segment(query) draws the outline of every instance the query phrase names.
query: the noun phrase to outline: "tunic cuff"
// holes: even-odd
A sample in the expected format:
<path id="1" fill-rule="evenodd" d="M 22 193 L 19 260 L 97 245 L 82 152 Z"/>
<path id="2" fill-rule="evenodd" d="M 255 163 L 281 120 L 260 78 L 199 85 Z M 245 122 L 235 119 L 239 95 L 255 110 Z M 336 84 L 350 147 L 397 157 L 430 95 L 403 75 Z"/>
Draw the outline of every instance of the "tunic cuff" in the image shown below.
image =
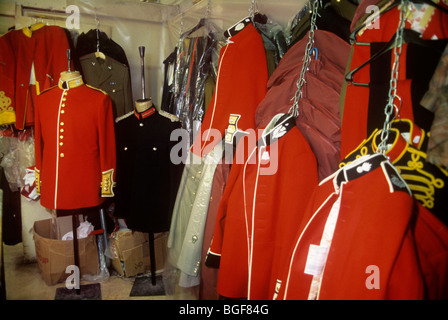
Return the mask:
<path id="1" fill-rule="evenodd" d="M 36 190 L 36 192 L 39 196 L 41 193 L 41 187 L 40 174 L 40 170 L 39 170 L 36 168 L 34 168 L 35 174 Z"/>
<path id="2" fill-rule="evenodd" d="M 212 268 L 219 268 L 221 255 L 209 251 L 207 254 L 206 258 L 205 263 L 206 266 Z"/>
<path id="3" fill-rule="evenodd" d="M 113 187 L 115 186 L 115 182 L 113 181 L 113 177 L 114 169 L 110 169 L 110 170 L 103 172 L 102 173 L 101 192 L 101 196 L 104 197 L 112 197 L 114 196 Z"/>

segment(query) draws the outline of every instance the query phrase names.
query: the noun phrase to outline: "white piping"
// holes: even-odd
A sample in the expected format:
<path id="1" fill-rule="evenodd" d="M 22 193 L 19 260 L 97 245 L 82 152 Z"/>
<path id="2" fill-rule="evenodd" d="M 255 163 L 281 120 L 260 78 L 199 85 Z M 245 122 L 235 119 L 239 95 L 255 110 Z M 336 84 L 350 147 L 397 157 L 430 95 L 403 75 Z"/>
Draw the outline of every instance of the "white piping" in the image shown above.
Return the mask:
<path id="1" fill-rule="evenodd" d="M 54 202 L 54 207 L 56 210 L 57 206 L 58 181 L 59 167 L 59 139 L 60 131 L 59 133 L 60 115 L 61 107 L 65 93 L 68 90 L 63 90 L 60 101 L 59 106 L 58 112 L 57 129 L 56 139 L 57 138 L 56 144 L 57 148 L 56 157 L 56 166 L 55 183 Z"/>
<path id="2" fill-rule="evenodd" d="M 255 184 L 253 194 L 252 217 L 251 234 L 252 237 L 250 245 L 250 256 L 249 260 L 248 279 L 247 296 L 248 300 L 250 300 L 251 288 L 251 276 L 252 270 L 253 254 L 254 232 L 255 209 L 258 184 L 259 174 L 261 162 L 260 159 L 260 155 L 264 147 L 260 147 L 257 162 L 257 172 Z M 256 150 L 255 148 L 254 151 Z M 247 230 L 247 225 L 246 228 Z"/>
<path id="3" fill-rule="evenodd" d="M 247 211 L 246 190 L 245 178 L 246 174 L 246 168 L 248 163 L 250 159 L 253 155 L 256 150 L 256 148 L 254 148 L 246 161 L 244 165 L 243 176 L 243 192 L 244 210 L 245 216 L 246 232 L 246 236 L 248 255 L 248 272 L 249 272 L 251 264 L 250 257 L 249 253 L 251 245 L 249 232 L 248 227 Z"/>

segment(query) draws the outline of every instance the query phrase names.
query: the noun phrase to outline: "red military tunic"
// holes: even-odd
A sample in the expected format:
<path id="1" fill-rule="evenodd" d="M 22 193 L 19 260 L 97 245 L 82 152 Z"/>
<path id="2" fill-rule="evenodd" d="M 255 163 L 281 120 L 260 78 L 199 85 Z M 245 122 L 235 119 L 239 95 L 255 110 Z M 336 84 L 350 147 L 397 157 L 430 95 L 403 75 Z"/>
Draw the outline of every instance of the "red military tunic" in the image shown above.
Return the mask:
<path id="1" fill-rule="evenodd" d="M 278 262 L 284 260 L 294 239 L 296 231 L 302 220 L 302 211 L 318 182 L 318 176 L 316 160 L 307 142 L 295 124 L 295 120 L 292 116 L 279 118 L 280 113 L 268 125 L 259 141 L 258 146 L 249 150 L 250 154 L 244 162 L 232 164 L 227 184 L 217 214 L 215 231 L 205 265 L 217 267 L 215 263 L 219 260 L 217 291 L 220 295 L 231 298 L 271 299 L 275 280 L 280 267 Z M 245 146 L 240 142 L 237 147 L 241 150 Z"/>
<path id="2" fill-rule="evenodd" d="M 387 95 L 382 103 L 377 103 L 376 99 L 381 100 L 384 92 L 388 93 L 389 85 L 389 78 L 378 79 L 383 72 L 389 77 L 395 56 L 389 50 L 391 60 L 381 65 L 381 70 L 377 70 L 373 67 L 375 61 L 380 61 L 381 56 L 375 59 L 357 71 L 353 76 L 353 83 L 347 80 L 343 87 L 346 93 L 341 93 L 341 105 L 343 112 L 341 131 L 341 147 L 340 158 L 343 159 L 359 145 L 364 139 L 368 137 L 375 128 L 382 127 L 383 121 L 377 119 L 384 119 L 384 111 L 387 101 Z M 369 22 L 361 20 L 352 22 L 352 32 L 359 25 L 366 25 L 366 27 L 355 33 L 356 43 L 352 44 L 347 72 L 352 71 L 366 62 L 376 53 L 374 49 L 376 44 L 381 48 L 392 39 L 397 30 L 400 13 L 399 6 L 395 6 L 392 10 L 383 12 L 376 21 L 380 28 L 367 28 Z M 413 50 L 409 43 L 404 42 L 400 59 L 397 88 L 398 101 L 394 101 L 400 108 L 399 112 L 400 118 L 410 119 L 423 128 L 428 116 L 422 117 L 422 112 L 416 113 L 421 108 L 416 100 L 419 94 L 419 89 L 428 85 L 422 74 L 415 71 L 411 73 L 412 61 L 408 61 Z M 444 39 L 448 38 L 448 25 L 445 13 L 427 4 L 425 19 L 421 18 L 420 35 L 421 40 Z M 420 17 L 415 13 L 409 14 L 404 27 L 415 31 Z M 382 11 L 394 2 L 382 1 L 378 3 Z M 370 13 L 362 6 L 358 6 L 357 14 L 366 13 L 365 18 Z M 416 63 L 414 58 L 414 65 L 423 65 L 432 62 L 422 59 Z M 446 8 L 444 2 L 439 0 L 439 5 Z M 353 84 L 360 83 L 369 84 L 366 86 Z M 430 69 L 429 64 L 426 69 Z"/>
<path id="3" fill-rule="evenodd" d="M 447 299 L 448 229 L 438 220 L 414 200 L 405 182 L 387 159 L 381 153 L 361 157 L 338 171 L 327 179 L 315 190 L 306 214 L 308 218 L 299 230 L 288 259 L 282 262 L 285 269 L 283 276 L 278 279 L 276 299 L 406 299 Z"/>
<path id="4" fill-rule="evenodd" d="M 111 100 L 108 94 L 83 84 L 81 76 L 79 78 L 65 82 L 60 81 L 58 87 L 51 88 L 38 96 L 37 103 L 35 125 L 35 141 L 36 179 L 38 192 L 41 196 L 41 204 L 45 207 L 51 209 L 73 209 L 97 206 L 103 202 L 103 197 L 112 197 L 116 162 L 114 124 Z"/>
<path id="5" fill-rule="evenodd" d="M 18 130 L 34 123 L 34 105 L 36 97 L 42 91 L 56 85 L 61 72 L 67 69 L 67 59 L 66 50 L 70 48 L 67 36 L 63 28 L 56 26 L 48 26 L 40 24 L 18 30 L 13 30 L 0 37 L 0 99 L 1 103 L 0 110 L 0 124 L 14 124 Z"/>
<path id="6" fill-rule="evenodd" d="M 268 79 L 268 74 L 266 58 L 262 37 L 253 25 L 249 24 L 235 35 L 229 38 L 225 46 L 220 50 L 219 67 L 214 94 L 205 114 L 200 129 L 191 149 L 196 155 L 202 156 L 209 153 L 227 132 L 232 137 L 226 137 L 230 144 L 243 131 L 250 129 L 255 129 L 255 110 L 267 92 L 266 84 Z"/>

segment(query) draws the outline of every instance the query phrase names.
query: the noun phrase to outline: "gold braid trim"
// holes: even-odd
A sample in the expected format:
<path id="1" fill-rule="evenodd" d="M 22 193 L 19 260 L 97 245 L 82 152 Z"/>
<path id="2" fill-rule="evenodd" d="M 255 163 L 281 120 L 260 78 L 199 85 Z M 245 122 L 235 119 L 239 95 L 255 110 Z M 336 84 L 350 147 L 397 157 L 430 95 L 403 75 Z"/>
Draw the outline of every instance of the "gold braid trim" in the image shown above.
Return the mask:
<path id="1" fill-rule="evenodd" d="M 113 181 L 113 177 L 114 169 L 110 169 L 102 173 L 101 192 L 101 196 L 104 197 L 112 197 L 114 196 L 113 187 L 115 187 L 115 182 Z"/>

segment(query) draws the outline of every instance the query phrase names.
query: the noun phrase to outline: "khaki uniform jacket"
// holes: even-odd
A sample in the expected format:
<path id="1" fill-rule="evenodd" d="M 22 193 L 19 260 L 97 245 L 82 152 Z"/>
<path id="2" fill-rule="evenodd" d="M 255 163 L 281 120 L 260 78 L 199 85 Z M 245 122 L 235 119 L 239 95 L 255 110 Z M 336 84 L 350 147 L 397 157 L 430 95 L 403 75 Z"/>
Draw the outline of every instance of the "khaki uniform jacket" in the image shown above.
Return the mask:
<path id="1" fill-rule="evenodd" d="M 87 84 L 100 89 L 108 93 L 111 98 L 114 116 L 115 120 L 118 117 L 122 116 L 133 110 L 133 104 L 132 93 L 129 69 L 126 65 L 108 56 L 103 59 L 95 56 L 95 53 L 91 53 L 80 57 L 80 62 L 84 79 Z"/>

